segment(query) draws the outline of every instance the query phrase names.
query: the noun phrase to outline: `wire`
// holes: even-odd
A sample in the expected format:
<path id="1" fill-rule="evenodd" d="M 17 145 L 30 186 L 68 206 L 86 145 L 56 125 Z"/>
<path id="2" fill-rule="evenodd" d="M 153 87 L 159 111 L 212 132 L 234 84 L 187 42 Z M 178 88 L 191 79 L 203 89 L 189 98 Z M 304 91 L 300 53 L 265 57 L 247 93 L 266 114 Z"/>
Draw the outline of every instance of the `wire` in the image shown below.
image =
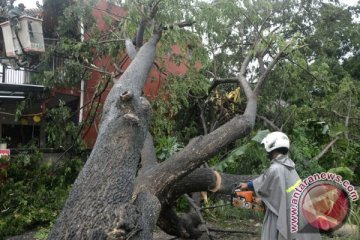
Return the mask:
<path id="1" fill-rule="evenodd" d="M 43 115 L 43 114 L 41 111 L 40 113 L 28 114 L 23 114 L 20 116 L 25 117 L 30 117 L 34 116 Z M 16 116 L 16 114 L 5 112 L 0 111 L 0 114 L 14 116 Z"/>

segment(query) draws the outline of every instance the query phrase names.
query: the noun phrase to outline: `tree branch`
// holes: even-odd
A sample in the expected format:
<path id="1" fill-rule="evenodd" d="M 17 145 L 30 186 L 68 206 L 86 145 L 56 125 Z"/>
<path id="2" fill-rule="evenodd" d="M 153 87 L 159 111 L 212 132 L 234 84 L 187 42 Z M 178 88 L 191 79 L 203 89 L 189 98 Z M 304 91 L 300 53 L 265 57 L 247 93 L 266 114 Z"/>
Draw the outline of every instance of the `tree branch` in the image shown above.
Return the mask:
<path id="1" fill-rule="evenodd" d="M 248 54 L 245 58 L 242 64 L 241 65 L 240 72 L 238 80 L 244 91 L 246 96 L 248 99 L 252 97 L 253 96 L 253 92 L 248 82 L 245 77 L 246 69 L 248 66 L 252 58 L 252 54 L 250 53 L 248 53 Z"/>
<path id="2" fill-rule="evenodd" d="M 239 82 L 239 78 L 237 77 L 229 77 L 227 78 L 214 78 L 212 82 L 212 85 L 209 87 L 208 92 L 209 93 L 215 88 L 219 85 L 222 84 L 236 83 L 237 85 Z"/>
<path id="3" fill-rule="evenodd" d="M 156 50 L 156 45 L 160 39 L 161 35 L 160 32 L 154 32 L 152 36 L 149 40 L 140 50 L 136 55 L 136 56 L 130 65 L 121 77 L 121 85 L 128 85 L 129 89 L 133 90 L 134 95 L 141 95 L 141 93 L 147 78 L 146 77 L 152 66 L 155 58 Z M 115 82 L 120 84 L 119 80 Z M 104 110 L 106 107 L 104 105 Z"/>
<path id="4" fill-rule="evenodd" d="M 341 114 L 334 110 L 334 111 L 331 112 L 333 113 L 337 116 L 343 118 L 347 119 L 346 118 L 348 117 L 349 120 L 353 120 L 352 119 L 356 120 L 360 120 L 360 118 L 353 117 L 349 116 L 349 117 Z"/>
<path id="5" fill-rule="evenodd" d="M 340 138 L 339 135 L 342 133 L 338 133 L 336 137 L 331 142 L 327 144 L 324 148 L 318 155 L 313 158 L 313 160 L 318 160 L 326 154 L 329 150 Z"/>
<path id="6" fill-rule="evenodd" d="M 138 5 L 137 7 L 139 12 L 141 13 L 142 17 L 141 21 L 140 21 L 134 44 L 137 49 L 139 49 L 142 47 L 143 43 L 143 39 L 145 30 L 150 21 L 153 20 L 158 10 L 158 4 L 162 1 L 160 0 L 156 1 L 150 1 L 148 5 L 149 11 L 148 16 Z"/>
<path id="7" fill-rule="evenodd" d="M 352 99 L 351 92 L 349 96 L 348 108 L 347 115 L 345 119 L 345 127 L 348 128 L 350 116 L 350 114 L 352 106 Z M 348 134 L 346 131 L 345 136 L 348 141 L 349 139 Z"/>
<path id="8" fill-rule="evenodd" d="M 204 133 L 204 135 L 208 134 L 208 131 L 206 121 L 204 115 L 204 107 L 202 107 L 199 103 L 197 104 L 200 110 L 200 115 L 201 123 L 203 127 Z"/>
<path id="9" fill-rule="evenodd" d="M 195 21 L 181 21 L 183 22 L 174 23 L 170 25 L 166 26 L 165 26 L 161 29 L 164 30 L 173 29 L 176 25 L 176 27 L 181 28 L 192 26 L 197 22 Z"/>
<path id="10" fill-rule="evenodd" d="M 257 115 L 257 117 L 259 117 L 261 119 L 275 131 L 281 131 L 280 128 L 275 125 L 274 122 L 265 117 L 266 116 Z"/>
<path id="11" fill-rule="evenodd" d="M 213 228 L 210 227 L 209 230 L 210 232 L 214 232 L 229 233 L 241 233 L 250 234 L 257 235 L 258 233 L 250 231 L 246 231 L 232 230 L 221 229 Z"/>
<path id="12" fill-rule="evenodd" d="M 197 206 L 193 199 L 187 194 L 185 194 L 185 197 L 194 210 L 198 217 L 199 217 L 201 224 L 203 224 L 205 228 L 206 234 L 208 235 L 209 239 L 213 239 L 212 238 L 209 231 L 207 225 L 206 227 L 206 223 L 203 217 L 202 216 L 201 211 L 199 206 Z"/>
<path id="13" fill-rule="evenodd" d="M 273 60 L 271 62 L 267 68 L 264 73 L 262 73 L 258 81 L 254 90 L 254 94 L 257 95 L 258 95 L 261 87 L 264 81 L 267 77 L 273 68 L 279 60 L 283 55 L 287 48 L 291 45 L 291 41 L 289 41 L 284 48 L 280 50 Z"/>
<path id="14" fill-rule="evenodd" d="M 136 192 L 142 191 L 142 189 L 156 193 L 155 195 L 159 197 L 162 193 L 166 193 L 173 184 L 176 181 L 180 179 L 189 172 L 198 167 L 217 153 L 226 145 L 234 141 L 240 137 L 245 136 L 249 133 L 253 126 L 253 123 L 246 116 L 236 116 L 231 120 L 207 135 L 198 137 L 191 140 L 186 147 L 172 156 L 167 160 L 161 163 L 154 169 L 149 170 L 146 176 L 139 176 Z M 152 182 L 162 182 L 161 186 L 150 186 Z"/>

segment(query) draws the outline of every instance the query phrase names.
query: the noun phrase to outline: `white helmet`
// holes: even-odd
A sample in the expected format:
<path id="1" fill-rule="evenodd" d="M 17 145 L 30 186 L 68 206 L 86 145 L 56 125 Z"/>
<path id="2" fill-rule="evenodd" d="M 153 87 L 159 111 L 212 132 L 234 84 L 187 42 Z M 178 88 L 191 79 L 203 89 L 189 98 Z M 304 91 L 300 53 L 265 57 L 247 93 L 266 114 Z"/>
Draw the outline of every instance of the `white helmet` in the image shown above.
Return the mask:
<path id="1" fill-rule="evenodd" d="M 290 145 L 290 141 L 287 135 L 281 132 L 271 132 L 263 139 L 261 143 L 264 144 L 265 150 L 268 152 L 270 152 L 276 149 L 281 148 L 285 148 L 289 149 Z"/>

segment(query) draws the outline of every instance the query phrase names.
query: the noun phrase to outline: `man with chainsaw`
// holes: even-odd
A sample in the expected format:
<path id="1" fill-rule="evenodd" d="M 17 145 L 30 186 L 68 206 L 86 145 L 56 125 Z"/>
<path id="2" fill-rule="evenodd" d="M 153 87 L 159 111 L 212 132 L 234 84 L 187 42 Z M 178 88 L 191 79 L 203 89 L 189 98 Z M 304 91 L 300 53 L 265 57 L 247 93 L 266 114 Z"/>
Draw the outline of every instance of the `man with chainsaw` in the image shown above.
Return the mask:
<path id="1" fill-rule="evenodd" d="M 261 198 L 266 207 L 265 217 L 264 217 L 261 240 L 282 240 L 299 239 L 310 240 L 321 239 L 320 235 L 317 230 L 313 228 L 306 223 L 301 223 L 300 230 L 298 233 L 294 234 L 290 232 L 290 203 L 293 191 L 301 182 L 298 174 L 295 169 L 295 163 L 287 156 L 290 145 L 290 142 L 288 136 L 281 132 L 271 132 L 262 141 L 271 163 L 270 167 L 260 176 L 246 183 L 240 183 L 240 190 L 253 189 L 257 197 Z"/>

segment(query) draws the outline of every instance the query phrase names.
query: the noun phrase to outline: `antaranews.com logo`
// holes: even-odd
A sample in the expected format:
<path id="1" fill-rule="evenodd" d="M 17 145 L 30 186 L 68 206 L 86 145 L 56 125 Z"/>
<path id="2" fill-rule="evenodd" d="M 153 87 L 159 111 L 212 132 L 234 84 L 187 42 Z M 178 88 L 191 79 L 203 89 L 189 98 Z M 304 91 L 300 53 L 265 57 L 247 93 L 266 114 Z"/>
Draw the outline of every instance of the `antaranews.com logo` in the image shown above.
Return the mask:
<path id="1" fill-rule="evenodd" d="M 355 201 L 359 199 L 358 193 L 348 180 L 343 180 L 341 176 L 334 173 L 323 172 L 311 175 L 298 184 L 294 189 L 291 200 L 290 218 L 291 224 L 291 233 L 295 233 L 299 231 L 300 222 L 307 222 L 307 223 L 323 232 L 331 231 L 341 226 L 346 220 L 351 208 L 351 201 Z"/>

